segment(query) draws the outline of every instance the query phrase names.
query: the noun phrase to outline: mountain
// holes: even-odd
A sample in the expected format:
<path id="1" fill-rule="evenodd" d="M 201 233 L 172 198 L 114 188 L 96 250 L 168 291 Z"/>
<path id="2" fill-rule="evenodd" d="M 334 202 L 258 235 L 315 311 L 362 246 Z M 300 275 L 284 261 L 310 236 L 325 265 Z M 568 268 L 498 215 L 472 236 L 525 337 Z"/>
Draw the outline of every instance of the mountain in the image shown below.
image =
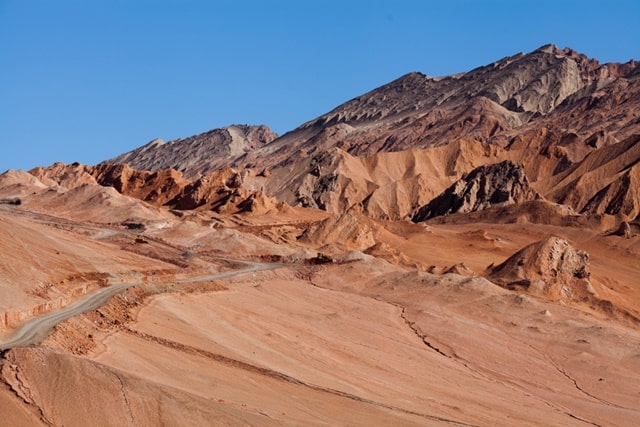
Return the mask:
<path id="1" fill-rule="evenodd" d="M 354 99 L 278 138 L 263 128 L 243 128 L 246 135 L 241 149 L 230 150 L 229 127 L 165 144 L 154 142 L 110 161 L 127 163 L 132 167 L 157 171 L 171 166 L 190 177 L 224 167 L 255 171 L 246 183 L 291 206 L 316 208 L 339 214 L 353 207 L 374 218 L 405 219 L 474 168 L 507 160 L 521 164 L 532 188 L 550 201 L 567 204 L 577 211 L 596 215 L 605 214 L 633 220 L 639 212 L 622 204 L 592 201 L 585 211 L 586 203 L 613 183 L 607 179 L 587 179 L 567 185 L 568 174 L 579 169 L 581 162 L 607 157 L 598 153 L 629 139 L 640 133 L 640 121 L 636 113 L 640 108 L 640 67 L 637 62 L 602 64 L 570 49 L 547 45 L 527 54 L 520 53 L 461 74 L 436 78 L 413 72 Z M 626 191 L 627 182 L 635 195 L 636 181 L 628 177 L 615 187 Z M 205 151 L 203 141 L 227 141 Z M 636 162 L 638 154 L 629 152 L 623 156 L 630 163 Z M 247 143 L 255 133 L 261 135 L 259 143 Z M 611 187 L 605 199 L 614 200 Z"/>
<path id="2" fill-rule="evenodd" d="M 118 156 L 104 162 L 114 164 L 125 163 L 134 168 L 144 170 L 158 171 L 171 168 L 183 172 L 189 176 L 194 176 L 226 166 L 233 160 L 251 151 L 259 148 L 276 139 L 277 135 L 265 126 L 232 125 L 224 128 L 212 130 L 204 133 L 185 138 L 165 142 L 160 139 L 155 139 L 143 146 L 130 152 Z"/>
<path id="3" fill-rule="evenodd" d="M 343 104 L 279 137 L 264 126 L 236 125 L 165 143 L 158 140 L 95 166 L 63 163 L 0 175 L 0 409 L 4 424 L 15 426 L 99 425 L 395 425 L 419 426 L 536 425 L 640 425 L 637 385 L 640 381 L 640 70 L 637 63 L 604 64 L 573 51 L 549 45 L 457 75 L 437 78 L 412 72 Z"/>
<path id="4" fill-rule="evenodd" d="M 637 92 L 638 63 L 634 61 L 624 64 L 601 64 L 568 48 L 562 50 L 553 45 L 547 45 L 528 54 L 518 54 L 458 75 L 434 78 L 418 73 L 410 73 L 390 83 L 345 103 L 326 114 L 305 124 L 263 148 L 247 155 L 248 159 L 268 154 L 274 161 L 283 160 L 280 156 L 273 156 L 276 152 L 283 155 L 298 151 L 326 148 L 326 143 L 319 147 L 317 143 L 311 144 L 312 136 L 338 125 L 343 125 L 333 144 L 350 153 L 366 156 L 382 151 L 396 151 L 412 148 L 425 148 L 442 144 L 459 137 L 471 137 L 503 146 L 507 141 L 500 137 L 563 106 L 582 104 L 581 100 L 617 96 L 620 86 L 633 86 L 633 98 Z"/>

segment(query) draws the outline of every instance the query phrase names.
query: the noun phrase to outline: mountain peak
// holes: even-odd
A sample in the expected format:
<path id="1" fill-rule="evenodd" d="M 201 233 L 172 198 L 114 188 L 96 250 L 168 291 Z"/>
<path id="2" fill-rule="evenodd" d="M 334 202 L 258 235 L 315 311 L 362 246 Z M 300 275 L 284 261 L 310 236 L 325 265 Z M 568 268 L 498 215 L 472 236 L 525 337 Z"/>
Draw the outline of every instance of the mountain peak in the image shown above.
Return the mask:
<path id="1" fill-rule="evenodd" d="M 302 128 L 331 126 L 340 123 L 350 124 L 395 121 L 410 115 L 425 113 L 444 107 L 454 107 L 465 104 L 475 97 L 482 96 L 515 112 L 530 116 L 536 114 L 547 114 L 568 97 L 594 81 L 606 76 L 611 73 L 598 73 L 601 66 L 598 61 L 592 60 L 570 48 L 560 49 L 554 44 L 547 44 L 528 54 L 519 54 L 501 59 L 489 65 L 480 67 L 465 73 L 434 78 L 417 71 L 408 73 L 393 81 L 347 102 L 324 115 L 305 124 Z"/>
<path id="2" fill-rule="evenodd" d="M 463 138 L 469 138 L 503 147 L 508 146 L 521 127 L 535 127 L 534 122 L 541 118 L 545 121 L 563 103 L 563 112 L 586 102 L 588 106 L 615 102 L 603 96 L 604 91 L 616 91 L 616 98 L 630 92 L 623 87 L 631 78 L 634 64 L 602 64 L 569 48 L 560 49 L 556 44 L 547 44 L 529 53 L 519 53 L 461 74 L 434 78 L 418 71 L 411 72 L 351 100 L 279 137 L 263 126 L 234 125 L 162 144 L 152 142 L 147 145 L 157 145 L 156 154 L 146 153 L 142 148 L 109 161 L 126 162 L 138 169 L 157 170 L 172 167 L 192 177 L 225 166 L 248 168 L 258 165 L 263 169 L 292 164 L 328 150 L 340 149 L 352 155 L 365 157 L 378 153 L 435 147 Z M 580 146 L 567 155 L 574 161 L 590 149 Z M 615 88 L 612 83 L 617 77 L 624 77 Z M 594 130 L 583 138 L 588 138 L 598 129 Z"/>
<path id="3" fill-rule="evenodd" d="M 158 138 L 139 148 L 108 160 L 103 163 L 125 163 L 136 169 L 156 171 L 172 168 L 185 172 L 189 176 L 220 168 L 225 166 L 246 153 L 259 148 L 276 139 L 278 135 L 265 125 L 234 124 L 226 127 L 211 130 L 204 133 L 165 142 Z"/>
<path id="4" fill-rule="evenodd" d="M 550 53 L 555 54 L 561 51 L 558 47 L 558 46 L 552 43 L 548 43 L 540 47 L 532 52 L 533 53 L 539 52 L 544 53 Z"/>

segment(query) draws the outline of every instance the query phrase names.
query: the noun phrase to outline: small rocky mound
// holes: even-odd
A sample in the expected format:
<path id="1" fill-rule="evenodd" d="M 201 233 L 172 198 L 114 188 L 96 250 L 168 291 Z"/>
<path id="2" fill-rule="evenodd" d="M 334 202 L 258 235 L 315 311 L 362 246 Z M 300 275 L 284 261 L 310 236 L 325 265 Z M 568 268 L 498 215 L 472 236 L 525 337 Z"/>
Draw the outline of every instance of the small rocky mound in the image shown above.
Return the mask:
<path id="1" fill-rule="evenodd" d="M 272 212 L 287 212 L 291 210 L 290 206 L 283 202 L 280 202 L 270 197 L 260 190 L 249 194 L 248 198 L 237 204 L 237 213 L 250 213 L 255 215 L 271 213 Z"/>
<path id="2" fill-rule="evenodd" d="M 534 295 L 549 298 L 555 300 L 580 301 L 590 300 L 595 294 L 589 280 L 590 275 L 588 261 L 589 255 L 584 251 L 573 248 L 566 240 L 556 237 L 550 237 L 544 240 L 528 245 L 499 265 L 490 269 L 488 277 L 491 281 L 510 290 L 523 289 Z"/>
<path id="3" fill-rule="evenodd" d="M 39 192 L 49 187 L 43 183 L 33 175 L 25 171 L 19 170 L 8 170 L 0 175 L 0 198 L 7 199 L 20 198 L 23 202 L 30 196 Z"/>
<path id="4" fill-rule="evenodd" d="M 404 265 L 415 266 L 415 262 L 411 261 L 408 257 L 399 250 L 384 242 L 379 242 L 363 251 L 366 254 L 378 258 L 384 259 L 390 263 Z"/>
<path id="5" fill-rule="evenodd" d="M 412 218 L 412 222 L 420 222 L 434 217 L 457 213 L 464 213 L 473 212 L 497 206 L 511 205 L 537 199 L 541 197 L 536 191 L 532 189 L 522 167 L 508 160 L 495 164 L 481 166 L 473 170 L 457 181 L 429 203 L 418 209 Z"/>
<path id="6" fill-rule="evenodd" d="M 442 273 L 443 274 L 455 274 L 463 276 L 475 276 L 476 274 L 463 263 L 461 262 L 445 268 Z"/>
<path id="7" fill-rule="evenodd" d="M 364 250 L 373 246 L 376 242 L 374 238 L 375 226 L 373 223 L 361 215 L 356 213 L 347 212 L 340 215 L 332 216 L 313 226 L 307 229 L 300 237 L 301 242 L 313 244 L 319 246 L 338 242 L 351 249 Z"/>
<path id="8" fill-rule="evenodd" d="M 48 187 L 44 184 L 33 175 L 25 171 L 19 170 L 8 170 L 0 175 L 0 195 L 11 194 L 14 189 L 17 194 L 22 193 L 26 194 L 30 192 L 37 191 Z"/>

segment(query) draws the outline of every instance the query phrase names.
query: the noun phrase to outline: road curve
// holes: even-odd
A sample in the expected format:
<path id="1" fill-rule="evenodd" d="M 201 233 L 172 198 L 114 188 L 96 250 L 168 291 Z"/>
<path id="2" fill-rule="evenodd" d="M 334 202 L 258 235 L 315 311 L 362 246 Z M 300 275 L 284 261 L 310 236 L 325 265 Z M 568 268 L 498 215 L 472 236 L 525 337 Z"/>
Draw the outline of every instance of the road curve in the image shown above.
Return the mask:
<path id="1" fill-rule="evenodd" d="M 45 338 L 56 325 L 72 317 L 95 309 L 105 304 L 111 297 L 124 290 L 141 284 L 130 283 L 109 286 L 98 290 L 88 295 L 82 299 L 62 309 L 28 321 L 19 327 L 7 341 L 0 343 L 0 352 L 15 347 L 23 347 L 37 344 Z M 247 268 L 210 275 L 176 281 L 176 283 L 187 283 L 200 282 L 221 279 L 247 273 L 273 269 L 280 267 L 278 264 L 243 262 L 249 266 Z"/>
<path id="2" fill-rule="evenodd" d="M 187 283 L 202 282 L 221 279 L 247 273 L 274 269 L 282 267 L 282 265 L 274 263 L 258 263 L 247 261 L 232 260 L 233 262 L 247 265 L 247 268 L 229 271 L 212 275 L 202 276 L 194 278 L 183 279 L 175 281 L 175 283 Z"/>

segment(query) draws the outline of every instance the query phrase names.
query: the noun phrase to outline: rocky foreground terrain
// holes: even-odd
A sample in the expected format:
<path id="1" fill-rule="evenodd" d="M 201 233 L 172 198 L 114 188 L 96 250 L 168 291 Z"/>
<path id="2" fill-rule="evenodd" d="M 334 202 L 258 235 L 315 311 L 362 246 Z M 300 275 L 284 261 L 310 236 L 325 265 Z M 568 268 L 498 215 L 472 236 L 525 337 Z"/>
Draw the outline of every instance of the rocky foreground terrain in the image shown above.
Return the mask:
<path id="1" fill-rule="evenodd" d="M 28 426 L 143 425 L 557 425 L 636 426 L 640 424 L 640 63 L 602 64 L 572 50 L 549 45 L 527 54 L 518 54 L 462 74 L 435 78 L 414 72 L 352 100 L 280 137 L 264 126 L 236 125 L 169 142 L 156 140 L 98 165 L 56 164 L 27 171 L 10 170 L 0 175 L 0 407 L 5 425 Z"/>

